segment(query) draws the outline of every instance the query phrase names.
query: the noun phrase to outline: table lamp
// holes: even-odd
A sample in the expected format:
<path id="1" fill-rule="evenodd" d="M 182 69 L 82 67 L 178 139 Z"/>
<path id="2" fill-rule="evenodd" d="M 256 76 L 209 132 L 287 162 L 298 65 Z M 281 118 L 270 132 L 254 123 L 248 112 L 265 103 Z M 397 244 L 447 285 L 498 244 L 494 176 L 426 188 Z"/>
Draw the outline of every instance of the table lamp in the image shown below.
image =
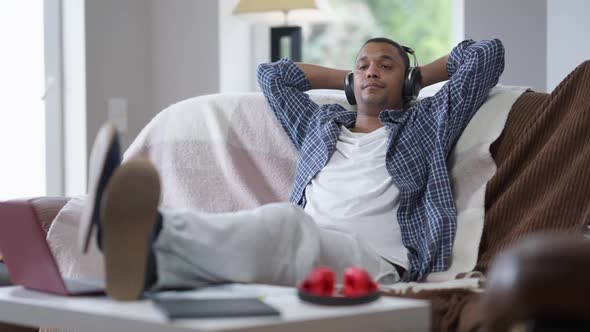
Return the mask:
<path id="1" fill-rule="evenodd" d="M 277 61 L 282 57 L 281 52 L 281 40 L 286 37 L 289 41 L 289 53 L 288 57 L 293 61 L 297 62 L 302 60 L 302 35 L 300 26 L 288 26 L 287 18 L 289 10 L 317 8 L 315 0 L 240 0 L 234 9 L 233 14 L 253 13 L 273 11 L 282 11 L 284 14 L 284 25 L 277 27 L 271 27 L 271 61 Z"/>

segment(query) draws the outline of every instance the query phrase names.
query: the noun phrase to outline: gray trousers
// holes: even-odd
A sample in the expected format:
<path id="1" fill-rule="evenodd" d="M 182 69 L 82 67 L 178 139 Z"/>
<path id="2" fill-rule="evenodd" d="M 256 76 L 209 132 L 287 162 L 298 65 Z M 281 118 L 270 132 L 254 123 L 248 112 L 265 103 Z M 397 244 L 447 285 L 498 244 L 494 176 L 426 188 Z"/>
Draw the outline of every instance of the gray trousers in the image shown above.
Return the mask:
<path id="1" fill-rule="evenodd" d="M 343 272 L 347 267 L 354 266 L 366 269 L 375 280 L 382 284 L 391 284 L 400 280 L 399 275 L 391 264 L 379 256 L 371 246 L 354 235 L 337 229 L 324 227 L 315 223 L 312 218 L 299 207 L 288 203 L 273 203 L 251 210 L 227 213 L 207 213 L 190 210 L 172 211 L 162 210 L 163 226 L 157 239 L 154 243 L 154 252 L 156 257 L 158 281 L 154 288 L 198 287 L 211 283 L 231 282 L 256 283 L 289 286 L 297 286 L 312 269 L 318 266 L 329 266 L 334 270 L 340 283 Z"/>

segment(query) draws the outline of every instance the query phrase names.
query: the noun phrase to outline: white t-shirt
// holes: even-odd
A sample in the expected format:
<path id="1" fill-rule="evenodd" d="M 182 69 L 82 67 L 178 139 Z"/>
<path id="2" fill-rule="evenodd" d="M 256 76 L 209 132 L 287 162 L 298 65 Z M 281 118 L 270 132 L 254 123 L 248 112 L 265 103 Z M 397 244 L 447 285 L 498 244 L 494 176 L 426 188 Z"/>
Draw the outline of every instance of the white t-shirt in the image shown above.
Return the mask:
<path id="1" fill-rule="evenodd" d="M 399 190 L 393 183 L 391 177 L 387 172 L 385 160 L 389 130 L 384 126 L 370 133 L 354 133 L 342 125 L 335 151 L 328 163 L 312 180 L 305 189 L 307 203 L 304 209 L 318 224 L 341 229 L 356 234 L 374 248 L 380 256 L 403 267 L 408 268 L 407 250 L 403 245 L 397 215 L 399 204 Z"/>

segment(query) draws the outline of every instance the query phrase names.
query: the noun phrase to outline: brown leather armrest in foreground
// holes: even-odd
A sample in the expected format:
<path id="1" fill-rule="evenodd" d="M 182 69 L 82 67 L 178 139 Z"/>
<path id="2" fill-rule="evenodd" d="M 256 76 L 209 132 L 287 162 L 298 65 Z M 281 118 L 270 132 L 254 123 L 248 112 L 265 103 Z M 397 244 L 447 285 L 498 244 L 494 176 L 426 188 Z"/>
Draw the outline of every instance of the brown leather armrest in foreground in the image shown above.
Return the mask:
<path id="1" fill-rule="evenodd" d="M 481 305 L 484 331 L 507 331 L 513 324 L 533 318 L 546 316 L 565 317 L 576 319 L 590 320 L 590 308 L 588 304 L 590 296 L 590 241 L 582 236 L 567 234 L 536 234 L 524 239 L 517 245 L 499 255 L 492 264 L 488 277 L 487 289 L 483 296 Z"/>

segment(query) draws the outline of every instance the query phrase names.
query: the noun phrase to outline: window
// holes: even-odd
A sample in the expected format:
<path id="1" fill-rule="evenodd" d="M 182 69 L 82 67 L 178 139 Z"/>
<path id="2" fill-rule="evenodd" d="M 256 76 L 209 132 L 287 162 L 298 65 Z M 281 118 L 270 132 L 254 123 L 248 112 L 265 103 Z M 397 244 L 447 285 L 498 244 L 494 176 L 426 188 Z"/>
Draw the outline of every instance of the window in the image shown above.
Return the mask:
<path id="1" fill-rule="evenodd" d="M 0 56 L 0 134 L 0 152 L 2 156 L 0 167 L 0 199 L 6 199 L 44 195 L 63 195 L 62 138 L 61 127 L 61 55 L 60 0 L 32 0 L 28 1 L 0 1 L 0 40 L 4 46 Z"/>
<path id="2" fill-rule="evenodd" d="M 2 156 L 0 170 L 0 199 L 46 194 L 45 175 L 45 118 L 43 97 L 45 84 L 44 63 L 44 9 L 42 0 L 34 1 L 0 1 L 0 40 L 3 46 L 0 56 L 0 132 L 0 152 Z"/>
<path id="3" fill-rule="evenodd" d="M 449 52 L 451 48 L 451 12 L 452 0 L 327 0 L 333 12 L 334 21 L 310 24 L 305 31 L 305 35 L 303 61 L 343 69 L 352 68 L 357 53 L 363 42 L 372 37 L 387 37 L 414 49 L 420 64 L 426 64 Z"/>

